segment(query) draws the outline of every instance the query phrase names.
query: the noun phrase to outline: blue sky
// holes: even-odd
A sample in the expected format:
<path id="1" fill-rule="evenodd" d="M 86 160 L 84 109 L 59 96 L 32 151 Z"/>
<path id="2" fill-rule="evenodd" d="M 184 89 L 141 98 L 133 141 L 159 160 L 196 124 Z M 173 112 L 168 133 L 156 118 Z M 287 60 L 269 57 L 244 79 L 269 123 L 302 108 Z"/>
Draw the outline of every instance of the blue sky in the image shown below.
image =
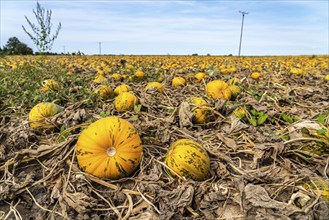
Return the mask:
<path id="1" fill-rule="evenodd" d="M 44 8 L 53 10 L 52 21 L 54 31 L 60 21 L 62 24 L 62 28 L 53 46 L 52 52 L 64 52 L 75 52 L 80 51 L 86 54 L 96 54 L 100 51 L 98 42 L 102 42 L 101 46 L 102 54 L 155 54 L 189 55 L 195 53 L 217 55 L 238 54 L 240 33 L 242 17 L 238 10 L 250 12 L 245 16 L 241 55 L 293 55 L 316 54 L 329 54 L 329 44 L 329 4 L 327 0 L 312 0 L 308 1 L 286 0 L 239 1 L 235 0 L 227 1 L 203 0 L 179 1 L 165 0 L 129 1 L 125 0 L 107 1 L 52 1 L 40 0 L 39 2 Z M 25 15 L 32 21 L 36 23 L 32 10 L 36 8 L 36 1 L 10 0 L 0 0 L 1 11 L 0 15 L 1 45 L 5 45 L 9 37 L 15 36 L 35 50 L 33 43 L 22 29 L 22 24 L 29 30 Z"/>

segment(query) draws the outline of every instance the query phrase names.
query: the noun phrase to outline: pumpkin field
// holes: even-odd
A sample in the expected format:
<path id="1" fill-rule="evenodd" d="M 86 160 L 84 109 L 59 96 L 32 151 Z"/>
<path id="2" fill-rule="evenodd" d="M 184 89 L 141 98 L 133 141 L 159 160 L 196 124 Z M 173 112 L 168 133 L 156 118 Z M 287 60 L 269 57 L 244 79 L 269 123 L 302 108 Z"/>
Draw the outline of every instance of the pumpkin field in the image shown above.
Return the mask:
<path id="1" fill-rule="evenodd" d="M 221 56 L 40 56 L 6 56 L 0 58 L 0 219 L 127 219 L 131 220 L 204 219 L 285 219 L 329 219 L 329 56 L 270 56 L 248 57 Z"/>

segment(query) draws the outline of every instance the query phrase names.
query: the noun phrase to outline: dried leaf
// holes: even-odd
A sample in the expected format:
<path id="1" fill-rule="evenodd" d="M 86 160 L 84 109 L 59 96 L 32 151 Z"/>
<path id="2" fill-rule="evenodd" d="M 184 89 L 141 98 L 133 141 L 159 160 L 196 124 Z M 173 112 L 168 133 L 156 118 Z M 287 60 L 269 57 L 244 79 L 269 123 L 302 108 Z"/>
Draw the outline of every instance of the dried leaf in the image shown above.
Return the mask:
<path id="1" fill-rule="evenodd" d="M 68 206 L 72 208 L 77 212 L 80 214 L 81 214 L 85 213 L 87 209 L 92 207 L 93 205 L 91 197 L 90 197 L 83 193 L 82 192 L 70 193 L 66 191 L 64 191 L 63 196 L 63 200 L 67 205 Z"/>
<path id="2" fill-rule="evenodd" d="M 190 106 L 188 102 L 183 101 L 180 106 L 179 109 L 179 113 L 178 111 L 179 117 L 179 123 L 181 128 L 190 126 L 194 126 L 193 125 L 192 121 L 193 113 L 190 109 Z"/>
<path id="3" fill-rule="evenodd" d="M 222 134 L 218 133 L 216 136 L 222 141 L 230 148 L 235 151 L 239 148 L 238 147 L 234 139 L 233 139 L 226 137 Z"/>

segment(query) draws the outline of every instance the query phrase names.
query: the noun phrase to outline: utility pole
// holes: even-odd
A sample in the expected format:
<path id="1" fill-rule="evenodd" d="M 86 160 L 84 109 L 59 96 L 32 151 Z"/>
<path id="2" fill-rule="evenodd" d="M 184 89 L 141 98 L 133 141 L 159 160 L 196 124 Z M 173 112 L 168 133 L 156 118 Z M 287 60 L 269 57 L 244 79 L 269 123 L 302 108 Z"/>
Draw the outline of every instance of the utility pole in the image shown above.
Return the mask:
<path id="1" fill-rule="evenodd" d="M 101 46 L 102 42 L 98 42 L 99 46 L 99 55 L 101 55 Z"/>
<path id="2" fill-rule="evenodd" d="M 242 38 L 243 29 L 244 19 L 245 14 L 248 14 L 248 12 L 240 11 L 238 12 L 242 14 L 242 23 L 241 28 L 240 41 L 239 48 L 239 52 L 238 56 L 240 56 L 241 52 L 241 48 Z"/>
<path id="3" fill-rule="evenodd" d="M 63 49 L 64 53 L 63 51 L 64 55 L 66 51 L 65 50 L 65 45 L 64 44 Z"/>

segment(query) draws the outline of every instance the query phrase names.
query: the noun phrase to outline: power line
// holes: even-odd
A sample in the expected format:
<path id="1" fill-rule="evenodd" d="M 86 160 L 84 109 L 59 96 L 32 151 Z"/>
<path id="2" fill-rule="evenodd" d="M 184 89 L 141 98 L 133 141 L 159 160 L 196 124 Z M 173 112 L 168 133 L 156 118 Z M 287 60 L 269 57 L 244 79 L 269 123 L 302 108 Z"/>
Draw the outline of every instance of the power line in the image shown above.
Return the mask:
<path id="1" fill-rule="evenodd" d="M 102 42 L 98 42 L 99 46 L 99 55 L 101 55 L 101 46 Z"/>
<path id="2" fill-rule="evenodd" d="M 238 12 L 242 14 L 242 20 L 241 31 L 240 38 L 239 51 L 238 55 L 239 57 L 241 53 L 241 49 L 242 37 L 243 30 L 244 18 L 245 14 L 248 14 L 248 12 L 240 11 Z"/>

